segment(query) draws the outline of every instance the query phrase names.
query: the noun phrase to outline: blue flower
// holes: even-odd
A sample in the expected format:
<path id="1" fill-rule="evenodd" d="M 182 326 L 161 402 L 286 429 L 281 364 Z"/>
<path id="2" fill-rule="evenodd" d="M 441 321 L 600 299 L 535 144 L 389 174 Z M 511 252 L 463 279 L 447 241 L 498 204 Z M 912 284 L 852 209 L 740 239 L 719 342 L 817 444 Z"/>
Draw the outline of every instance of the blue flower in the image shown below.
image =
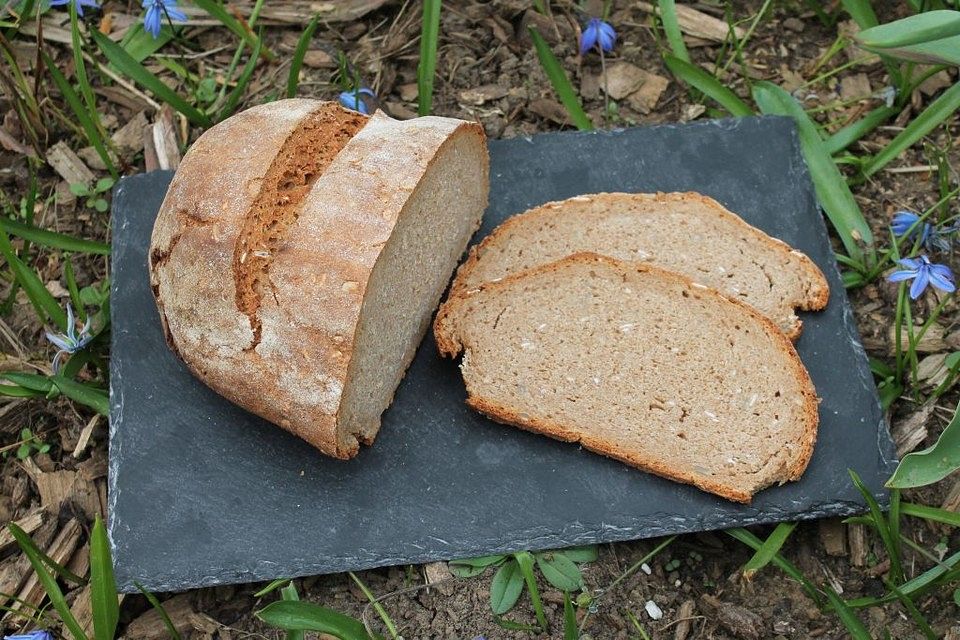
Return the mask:
<path id="1" fill-rule="evenodd" d="M 343 107 L 357 111 L 365 115 L 369 115 L 369 110 L 368 101 L 362 96 L 367 96 L 371 102 L 375 101 L 375 94 L 370 88 L 362 87 L 358 89 L 345 91 L 339 94 L 339 102 Z"/>
<path id="2" fill-rule="evenodd" d="M 945 236 L 957 230 L 951 227 L 942 230 L 925 221 L 917 224 L 921 217 L 916 214 L 908 211 L 901 211 L 894 214 L 891 225 L 891 229 L 897 238 L 906 236 L 908 240 L 915 240 L 919 235 L 921 244 L 929 250 L 939 249 L 946 252 L 950 247 L 949 241 Z"/>
<path id="3" fill-rule="evenodd" d="M 591 18 L 582 32 L 580 46 L 580 54 L 582 55 L 586 53 L 595 46 L 599 45 L 602 52 L 610 52 L 614 47 L 617 35 L 614 29 L 609 23 L 597 18 Z"/>
<path id="4" fill-rule="evenodd" d="M 909 291 L 911 299 L 917 299 L 931 283 L 936 288 L 950 294 L 955 291 L 954 276 L 950 268 L 945 265 L 931 263 L 927 255 L 921 255 L 917 258 L 905 258 L 897 261 L 904 269 L 893 272 L 886 279 L 891 282 L 899 282 L 914 279 Z"/>
<path id="5" fill-rule="evenodd" d="M 56 334 L 49 332 L 45 332 L 46 338 L 59 349 L 53 360 L 53 372 L 58 374 L 61 361 L 63 356 L 73 354 L 87 346 L 93 337 L 89 332 L 91 326 L 92 318 L 88 316 L 86 323 L 77 335 L 75 316 L 72 307 L 68 302 L 67 309 L 67 334 Z"/>
<path id="6" fill-rule="evenodd" d="M 156 39 L 160 33 L 164 16 L 168 16 L 170 20 L 187 21 L 187 16 L 177 8 L 177 0 L 143 0 L 142 5 L 146 12 L 143 19 L 144 28 L 148 32 Z"/>
<path id="7" fill-rule="evenodd" d="M 95 8 L 93 9 L 99 8 L 99 4 L 94 0 L 50 0 L 50 6 L 61 6 L 66 5 L 71 2 L 75 4 L 78 16 L 83 16 L 83 7 Z"/>
<path id="8" fill-rule="evenodd" d="M 23 634 L 20 634 L 4 636 L 4 640 L 54 640 L 52 633 L 46 630 L 34 630 Z"/>

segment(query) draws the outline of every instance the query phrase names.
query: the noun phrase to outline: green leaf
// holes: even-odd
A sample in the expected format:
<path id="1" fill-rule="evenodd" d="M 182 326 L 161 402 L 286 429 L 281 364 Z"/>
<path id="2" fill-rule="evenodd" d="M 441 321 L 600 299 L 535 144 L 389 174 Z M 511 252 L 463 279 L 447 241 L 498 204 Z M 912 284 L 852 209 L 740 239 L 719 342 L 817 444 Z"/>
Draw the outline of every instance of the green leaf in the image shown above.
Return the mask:
<path id="1" fill-rule="evenodd" d="M 871 176 L 885 166 L 896 157 L 954 114 L 960 106 L 960 83 L 956 83 L 931 103 L 915 118 L 883 149 L 870 161 L 864 169 L 864 176 Z"/>
<path id="2" fill-rule="evenodd" d="M 898 112 L 896 108 L 881 106 L 871 111 L 862 118 L 840 129 L 824 141 L 824 147 L 829 155 L 834 155 L 842 151 L 871 132 Z"/>
<path id="3" fill-rule="evenodd" d="M 84 197 L 89 196 L 91 192 L 88 186 L 82 183 L 71 183 L 69 186 L 69 191 L 73 194 L 80 197 Z"/>
<path id="4" fill-rule="evenodd" d="M 536 562 L 546 580 L 553 586 L 562 591 L 575 591 L 581 589 L 583 585 L 582 575 L 578 567 L 566 556 L 560 553 L 547 552 L 535 554 Z"/>
<path id="5" fill-rule="evenodd" d="M 960 587 L 953 592 L 953 599 L 955 604 L 959 607 L 960 607 Z"/>
<path id="6" fill-rule="evenodd" d="M 42 558 L 43 554 L 36 546 L 32 539 L 18 526 L 14 523 L 9 523 L 7 527 L 28 559 L 36 574 L 41 585 L 54 608 L 60 616 L 64 625 L 70 632 L 74 640 L 87 640 L 87 636 L 73 615 L 55 578 L 46 568 Z"/>
<path id="7" fill-rule="evenodd" d="M 143 28 L 142 22 L 137 21 L 127 32 L 119 44 L 134 60 L 141 62 L 167 44 L 173 37 L 173 33 L 167 24 L 162 24 L 160 34 L 155 38 Z"/>
<path id="8" fill-rule="evenodd" d="M 676 12 L 675 0 L 658 0 L 659 10 L 660 17 L 667 40 L 675 57 L 685 62 L 690 63 L 690 57 L 685 45 Z"/>
<path id="9" fill-rule="evenodd" d="M 534 561 L 532 554 L 526 551 L 522 551 L 513 554 L 528 589 L 536 617 L 541 629 L 545 632 L 549 632 L 549 628 L 533 569 Z"/>
<path id="10" fill-rule="evenodd" d="M 491 584 L 490 599 L 492 611 L 499 616 L 506 613 L 514 607 L 522 592 L 524 583 L 523 577 L 518 563 L 511 558 L 499 568 L 495 574 Z"/>
<path id="11" fill-rule="evenodd" d="M 527 26 L 542 67 L 557 94 L 567 111 L 572 123 L 580 130 L 593 130 L 593 124 L 587 116 L 567 76 L 546 42 L 536 29 L 532 26 Z"/>
<path id="12" fill-rule="evenodd" d="M 579 640 L 579 632 L 575 610 L 572 603 L 569 592 L 564 592 L 564 640 Z"/>
<path id="13" fill-rule="evenodd" d="M 63 395 L 77 402 L 85 405 L 93 409 L 102 415 L 109 416 L 109 397 L 103 390 L 94 388 L 89 386 L 61 376 L 55 375 L 50 378 Z"/>
<path id="14" fill-rule="evenodd" d="M 891 569 L 894 579 L 900 581 L 904 578 L 900 558 L 899 537 L 894 537 L 876 499 L 863 483 L 858 474 L 853 469 L 848 469 L 851 479 L 864 498 L 869 508 L 871 517 L 875 522 L 876 528 L 887 550 L 891 564 Z"/>
<path id="15" fill-rule="evenodd" d="M 398 634 L 395 624 L 375 596 L 357 576 L 352 572 L 347 572 L 354 582 L 362 591 L 389 631 L 391 638 L 397 640 Z"/>
<path id="16" fill-rule="evenodd" d="M 95 638 L 99 640 L 114 640 L 119 617 L 119 604 L 108 538 L 102 521 L 98 514 L 91 533 L 89 554 L 90 560 L 90 587 L 91 607 Z"/>
<path id="17" fill-rule="evenodd" d="M 5 230 L 0 229 L 0 250 L 14 274 L 15 278 L 26 294 L 37 312 L 41 322 L 46 323 L 48 319 L 62 330 L 66 330 L 67 321 L 65 313 L 56 300 L 45 287 L 37 274 L 30 268 L 25 265 L 15 253 Z"/>
<path id="18" fill-rule="evenodd" d="M 251 30 L 247 28 L 224 8 L 225 7 L 215 0 L 194 0 L 194 3 L 203 10 L 219 21 L 242 40 L 252 51 L 257 50 L 259 55 L 259 48 L 262 44 L 261 39 L 254 35 Z M 274 56 L 270 51 L 264 49 L 263 54 L 268 60 L 272 60 Z"/>
<path id="19" fill-rule="evenodd" d="M 496 555 L 490 555 L 473 558 L 460 559 L 451 561 L 449 564 L 464 565 L 475 567 L 485 567 L 503 562 L 508 556 L 501 554 Z"/>
<path id="20" fill-rule="evenodd" d="M 27 389 L 17 385 L 0 384 L 0 396 L 28 398 L 42 396 L 46 394 L 31 389 Z"/>
<path id="21" fill-rule="evenodd" d="M 295 585 L 290 581 L 286 586 L 281 589 L 281 596 L 284 601 L 299 601 L 300 599 Z M 286 632 L 286 640 L 304 640 L 304 631 L 300 630 L 291 630 Z"/>
<path id="22" fill-rule="evenodd" d="M 856 261 L 862 262 L 864 254 L 860 244 L 873 245 L 872 233 L 844 178 L 824 146 L 816 127 L 798 103 L 786 91 L 769 82 L 759 82 L 754 85 L 753 93 L 754 99 L 763 113 L 792 116 L 797 124 L 801 145 L 820 203 L 841 239 L 848 254 Z"/>
<path id="23" fill-rule="evenodd" d="M 441 8 L 442 0 L 424 0 L 420 44 L 420 58 L 417 68 L 418 94 L 418 115 L 423 116 L 429 115 L 431 111 L 437 59 L 437 54 Z"/>
<path id="24" fill-rule="evenodd" d="M 847 629 L 853 640 L 872 640 L 871 635 L 862 622 L 856 615 L 831 587 L 828 586 L 824 589 L 828 599 L 838 615 L 841 621 Z"/>
<path id="25" fill-rule="evenodd" d="M 598 545 L 584 545 L 586 546 L 572 547 L 553 552 L 556 554 L 562 554 L 575 563 L 586 563 L 595 562 L 598 558 Z"/>
<path id="26" fill-rule="evenodd" d="M 22 387 L 45 394 L 50 392 L 52 387 L 52 383 L 49 377 L 42 375 L 17 372 L 5 372 L 0 374 L 0 378 L 7 380 Z M 28 435 L 22 435 L 23 439 L 28 439 L 32 437 L 28 429 L 23 431 Z"/>
<path id="27" fill-rule="evenodd" d="M 236 85 L 227 98 L 223 106 L 218 115 L 218 119 L 222 120 L 232 115 L 252 77 L 252 75 L 258 61 L 258 56 L 262 40 L 258 37 L 256 46 L 246 63 L 242 72 L 237 81 Z"/>
<path id="28" fill-rule="evenodd" d="M 699 67 L 676 57 L 667 55 L 664 59 L 666 66 L 679 79 L 697 89 L 721 105 L 733 116 L 746 116 L 753 115 L 753 110 L 732 91 L 720 83 L 715 77 Z"/>
<path id="29" fill-rule="evenodd" d="M 119 71 L 141 86 L 152 92 L 156 97 L 165 102 L 182 114 L 195 125 L 207 128 L 211 123 L 209 117 L 192 106 L 150 72 L 141 64 L 134 59 L 121 47 L 105 35 L 94 29 L 91 34 L 96 43 L 106 58 L 117 67 Z M 49 62 L 48 67 L 53 65 Z"/>
<path id="30" fill-rule="evenodd" d="M 862 30 L 865 30 L 874 27 L 879 23 L 871 4 L 871 0 L 841 0 L 842 5 Z"/>
<path id="31" fill-rule="evenodd" d="M 960 513 L 923 505 L 911 503 L 901 503 L 900 508 L 902 514 L 950 525 L 956 527 L 960 527 Z"/>
<path id="32" fill-rule="evenodd" d="M 486 571 L 486 567 L 478 567 L 466 565 L 457 565 L 450 563 L 448 567 L 450 571 L 455 577 L 462 578 L 469 578 L 474 577 L 483 573 Z"/>
<path id="33" fill-rule="evenodd" d="M 935 41 L 960 35 L 960 12 L 949 10 L 936 10 L 918 14 L 863 30 L 854 37 L 861 46 L 877 49 L 889 49 Z"/>
<path id="34" fill-rule="evenodd" d="M 11 234 L 41 245 L 73 252 L 90 253 L 101 255 L 109 255 L 111 250 L 109 244 L 90 240 L 86 240 L 63 234 L 39 228 L 29 224 L 11 219 L 0 218 L 0 228 Z"/>
<path id="35" fill-rule="evenodd" d="M 907 454 L 900 462 L 895 472 L 885 486 L 892 488 L 910 488 L 929 485 L 940 480 L 960 468 L 960 406 L 958 406 L 949 424 L 946 426 L 935 444 L 924 450 Z"/>
<path id="36" fill-rule="evenodd" d="M 291 62 L 286 89 L 286 98 L 295 98 L 299 82 L 299 76 L 305 55 L 320 19 L 320 15 L 318 12 L 313 18 L 299 37 Z"/>
<path id="37" fill-rule="evenodd" d="M 749 581 L 755 574 L 769 563 L 780 550 L 785 542 L 796 526 L 797 522 L 785 522 L 779 524 L 743 568 L 743 576 Z"/>
<path id="38" fill-rule="evenodd" d="M 359 620 L 324 607 L 312 603 L 300 601 L 285 601 L 281 600 L 270 604 L 264 608 L 255 612 L 255 616 L 270 625 L 285 630 L 315 631 L 332 635 L 340 640 L 371 640 L 364 626 Z"/>
<path id="39" fill-rule="evenodd" d="M 814 585 L 791 563 L 777 553 L 769 561 L 800 583 L 809 596 L 819 605 L 822 600 L 818 591 Z M 744 528 L 725 529 L 725 533 L 756 550 L 762 549 L 763 542 L 756 536 Z"/>
<path id="40" fill-rule="evenodd" d="M 161 603 L 154 595 L 146 590 L 140 583 L 135 581 L 134 584 L 139 591 L 148 601 L 160 617 L 166 629 L 169 636 L 172 640 L 181 640 L 181 636 Z"/>
<path id="41" fill-rule="evenodd" d="M 266 586 L 253 594 L 257 598 L 262 597 L 283 586 L 292 580 L 285 578 L 280 578 L 272 581 Z"/>

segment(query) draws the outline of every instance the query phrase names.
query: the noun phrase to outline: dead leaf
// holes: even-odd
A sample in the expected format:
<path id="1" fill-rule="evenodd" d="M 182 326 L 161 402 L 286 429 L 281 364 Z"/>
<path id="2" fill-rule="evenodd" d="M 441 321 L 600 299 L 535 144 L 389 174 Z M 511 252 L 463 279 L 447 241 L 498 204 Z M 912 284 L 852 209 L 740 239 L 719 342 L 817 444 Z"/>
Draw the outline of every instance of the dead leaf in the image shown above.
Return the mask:
<path id="1" fill-rule="evenodd" d="M 618 62 L 607 67 L 605 90 L 608 95 L 616 101 L 624 98 L 640 88 L 647 78 L 647 72 L 628 62 Z M 603 88 L 604 80 L 601 76 L 601 87 Z"/>
<path id="2" fill-rule="evenodd" d="M 644 114 L 650 113 L 655 107 L 663 93 L 669 84 L 669 80 L 663 77 L 645 72 L 646 78 L 640 88 L 628 96 L 628 102 L 633 109 Z"/>
<path id="3" fill-rule="evenodd" d="M 872 94 L 872 90 L 868 76 L 864 72 L 852 75 L 848 75 L 842 78 L 840 82 L 840 97 L 845 101 L 868 98 Z"/>
<path id="4" fill-rule="evenodd" d="M 507 95 L 507 89 L 495 84 L 491 84 L 461 91 L 459 94 L 460 101 L 466 104 L 477 106 L 481 105 L 488 101 L 499 99 Z"/>

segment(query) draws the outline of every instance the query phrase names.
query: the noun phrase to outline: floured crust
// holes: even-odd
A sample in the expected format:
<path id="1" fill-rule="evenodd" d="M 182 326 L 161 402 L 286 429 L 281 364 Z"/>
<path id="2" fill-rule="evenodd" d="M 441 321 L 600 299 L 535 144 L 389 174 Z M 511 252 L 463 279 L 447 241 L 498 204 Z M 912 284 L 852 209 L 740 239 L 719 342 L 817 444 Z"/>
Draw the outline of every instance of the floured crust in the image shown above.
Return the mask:
<path id="1" fill-rule="evenodd" d="M 552 201 L 510 217 L 495 229 L 478 244 L 471 247 L 467 258 L 459 268 L 451 288 L 450 296 L 462 294 L 478 285 L 474 276 L 485 250 L 494 245 L 527 222 L 552 215 L 559 209 L 569 204 L 588 199 L 596 202 L 614 205 L 640 200 L 668 206 L 672 203 L 695 202 L 713 211 L 717 217 L 729 221 L 733 227 L 781 254 L 790 254 L 796 259 L 808 285 L 806 295 L 790 300 L 794 309 L 817 311 L 825 308 L 829 300 L 829 286 L 821 270 L 809 257 L 780 240 L 772 237 L 746 222 L 711 198 L 695 192 L 658 192 L 650 194 L 602 193 L 578 196 L 562 201 Z M 802 333 L 802 321 L 794 317 L 792 324 L 778 327 L 793 341 Z"/>
<path id="2" fill-rule="evenodd" d="M 800 479 L 810 461 L 816 440 L 818 424 L 818 400 L 811 380 L 792 343 L 772 321 L 749 305 L 698 284 L 681 275 L 646 264 L 629 263 L 590 253 L 579 253 L 560 260 L 509 276 L 500 281 L 481 285 L 478 289 L 452 296 L 441 306 L 434 323 L 434 335 L 440 354 L 453 358 L 472 347 L 464 344 L 457 325 L 465 303 L 476 296 L 508 289 L 515 283 L 537 274 L 561 271 L 570 263 L 601 264 L 611 268 L 625 278 L 631 271 L 649 273 L 663 280 L 665 284 L 679 284 L 698 295 L 715 298 L 736 306 L 738 312 L 753 320 L 787 357 L 791 373 L 803 395 L 803 430 L 797 454 L 782 476 L 770 478 L 763 486 Z M 639 452 L 625 449 L 616 441 L 576 433 L 563 425 L 537 418 L 523 419 L 519 408 L 500 405 L 487 398 L 473 396 L 468 394 L 467 405 L 497 421 L 567 442 L 578 442 L 588 449 L 669 479 L 693 485 L 736 502 L 750 503 L 752 493 L 671 467 L 666 463 Z"/>
<path id="3" fill-rule="evenodd" d="M 353 457 L 360 447 L 356 437 L 341 432 L 338 415 L 353 353 L 354 336 L 370 274 L 408 202 L 439 150 L 452 139 L 473 135 L 482 147 L 484 135 L 478 124 L 434 116 L 400 123 L 379 112 L 370 117 L 315 180 L 271 257 L 257 311 L 261 333 L 256 336 L 249 317 L 238 306 L 234 274 L 237 243 L 263 180 L 281 148 L 311 114 L 331 109 L 331 103 L 309 100 L 282 100 L 246 110 L 208 130 L 187 152 L 162 204 L 152 235 L 150 259 L 151 282 L 169 344 L 196 376 L 221 395 L 306 440 L 326 454 L 343 459 Z M 334 105 L 344 122 L 354 122 L 359 115 Z"/>

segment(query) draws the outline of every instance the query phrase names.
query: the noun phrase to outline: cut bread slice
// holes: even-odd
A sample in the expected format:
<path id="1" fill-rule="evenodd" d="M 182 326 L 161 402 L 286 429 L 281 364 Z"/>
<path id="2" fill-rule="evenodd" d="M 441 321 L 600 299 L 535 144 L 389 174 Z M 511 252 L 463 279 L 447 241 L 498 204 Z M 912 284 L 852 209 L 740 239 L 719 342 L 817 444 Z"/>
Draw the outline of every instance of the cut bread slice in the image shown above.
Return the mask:
<path id="1" fill-rule="evenodd" d="M 774 321 L 792 340 L 799 336 L 802 327 L 794 309 L 818 310 L 827 306 L 829 287 L 821 271 L 807 256 L 751 226 L 712 199 L 695 193 L 668 193 L 646 194 L 602 193 L 548 203 L 510 218 L 473 249 L 458 271 L 450 295 L 456 295 L 514 273 L 579 252 L 593 252 L 628 261 L 648 263 L 674 271 L 749 304 Z"/>
<path id="2" fill-rule="evenodd" d="M 766 318 L 752 308 L 676 274 L 647 265 L 623 262 L 593 254 L 577 254 L 509 277 L 444 302 L 433 326 L 439 351 L 451 357 L 463 352 L 461 369 L 467 388 L 469 405 L 493 419 L 585 447 L 663 477 L 690 484 L 735 501 L 749 502 L 755 492 L 770 485 L 798 479 L 809 463 L 817 433 L 818 403 L 814 388 L 790 341 Z"/>

